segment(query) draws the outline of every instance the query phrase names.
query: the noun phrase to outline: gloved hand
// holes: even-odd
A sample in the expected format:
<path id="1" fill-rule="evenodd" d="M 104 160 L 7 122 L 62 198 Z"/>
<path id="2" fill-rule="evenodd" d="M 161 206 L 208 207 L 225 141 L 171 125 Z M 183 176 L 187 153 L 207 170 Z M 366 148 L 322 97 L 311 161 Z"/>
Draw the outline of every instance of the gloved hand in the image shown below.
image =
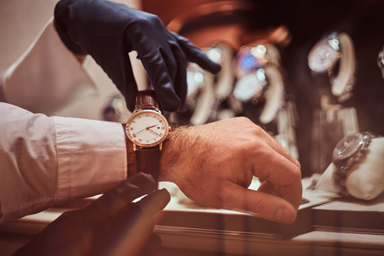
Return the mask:
<path id="1" fill-rule="evenodd" d="M 136 203 L 131 203 L 134 199 L 151 192 L 156 188 L 156 183 L 150 175 L 142 173 L 138 173 L 106 193 L 83 209 L 64 213 L 58 218 L 50 224 L 40 233 L 27 244 L 18 250 L 13 256 L 37 255 L 44 256 L 52 255 L 59 256 L 88 256 L 147 255 L 155 255 L 155 251 L 160 247 L 161 241 L 159 237 L 153 234 L 154 222 L 153 216 L 164 208 L 170 199 L 170 195 L 165 189 L 154 192 L 145 197 Z"/>
<path id="2" fill-rule="evenodd" d="M 156 16 L 112 2 L 104 0 L 60 0 L 56 6 L 54 14 L 56 30 L 65 44 L 73 53 L 82 55 L 90 54 L 114 82 L 126 99 L 128 109 L 133 112 L 137 88 L 128 54 L 133 50 L 137 51 L 137 57 L 142 63 L 159 99 L 161 106 L 168 111 L 175 111 L 184 105 L 187 93 L 186 74 L 187 61 L 195 62 L 205 69 L 213 73 L 220 72 L 220 65 L 213 62 L 201 51 L 184 38 L 179 35 L 169 32 L 163 24 Z"/>

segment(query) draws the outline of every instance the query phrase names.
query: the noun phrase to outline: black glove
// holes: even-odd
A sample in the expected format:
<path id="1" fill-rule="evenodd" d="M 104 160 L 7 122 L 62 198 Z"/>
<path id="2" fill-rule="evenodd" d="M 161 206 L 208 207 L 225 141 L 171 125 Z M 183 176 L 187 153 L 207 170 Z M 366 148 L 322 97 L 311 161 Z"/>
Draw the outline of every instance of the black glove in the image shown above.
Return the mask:
<path id="1" fill-rule="evenodd" d="M 187 61 L 195 62 L 208 71 L 215 73 L 219 72 L 221 67 L 212 61 L 201 51 L 184 38 L 179 35 L 169 32 L 157 16 L 130 8 L 124 5 L 102 0 L 62 0 L 57 3 L 54 14 L 56 29 L 62 40 L 69 49 L 76 54 L 90 54 L 109 76 L 126 98 L 127 106 L 130 111 L 134 109 L 137 86 L 133 74 L 128 52 L 135 50 L 145 69 L 163 108 L 168 111 L 175 111 L 185 104 L 187 91 L 186 76 Z"/>
<path id="2" fill-rule="evenodd" d="M 83 209 L 64 213 L 58 218 L 50 224 L 27 244 L 17 251 L 13 256 L 25 256 L 29 255 L 50 256 L 75 256 L 146 255 L 155 255 L 155 250 L 160 248 L 161 242 L 160 237 L 153 235 L 154 221 L 153 216 L 164 208 L 170 200 L 170 195 L 165 189 L 154 192 L 145 197 L 135 204 L 131 201 L 156 189 L 156 183 L 149 174 L 139 173 L 107 192 L 99 198 Z"/>

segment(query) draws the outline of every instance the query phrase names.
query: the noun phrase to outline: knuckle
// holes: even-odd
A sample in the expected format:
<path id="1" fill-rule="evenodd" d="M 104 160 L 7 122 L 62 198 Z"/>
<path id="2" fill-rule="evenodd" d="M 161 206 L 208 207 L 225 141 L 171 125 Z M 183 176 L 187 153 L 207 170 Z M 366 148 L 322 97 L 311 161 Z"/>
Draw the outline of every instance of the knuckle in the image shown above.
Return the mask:
<path id="1" fill-rule="evenodd" d="M 221 207 L 225 209 L 233 210 L 237 210 L 239 208 L 237 204 L 237 202 L 233 197 L 232 193 L 230 191 L 224 192 L 227 190 L 224 190 L 220 199 L 221 203 Z"/>
<path id="2" fill-rule="evenodd" d="M 268 207 L 269 208 L 265 201 L 266 200 L 259 200 L 257 201 L 252 203 L 249 207 L 249 211 L 253 212 L 254 213 L 261 217 L 265 215 L 265 211 Z"/>
<path id="3" fill-rule="evenodd" d="M 161 26 L 161 22 L 159 18 L 156 15 L 152 14 L 146 13 L 137 19 L 137 23 L 142 29 L 146 28 L 146 29 L 154 27 L 156 28 L 160 26 Z"/>
<path id="4" fill-rule="evenodd" d="M 234 118 L 239 122 L 242 123 L 246 123 L 244 124 L 248 123 L 252 123 L 253 125 L 253 123 L 249 118 L 244 116 L 242 116 Z"/>
<path id="5" fill-rule="evenodd" d="M 295 167 L 293 171 L 292 174 L 293 172 L 293 177 L 297 179 L 301 179 L 301 174 L 302 176 L 301 170 L 299 166 L 296 166 L 296 169 Z"/>

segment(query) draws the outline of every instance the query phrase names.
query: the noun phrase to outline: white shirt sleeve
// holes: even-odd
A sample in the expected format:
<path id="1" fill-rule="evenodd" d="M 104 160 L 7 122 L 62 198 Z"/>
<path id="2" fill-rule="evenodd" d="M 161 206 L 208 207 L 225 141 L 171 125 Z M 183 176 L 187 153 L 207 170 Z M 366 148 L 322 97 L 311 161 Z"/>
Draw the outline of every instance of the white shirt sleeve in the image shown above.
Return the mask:
<path id="1" fill-rule="evenodd" d="M 0 222 L 12 220 L 30 214 L 38 212 L 63 201 L 90 196 L 102 193 L 127 178 L 127 164 L 125 136 L 122 126 L 118 123 L 73 118 L 53 117 L 45 116 L 52 113 L 68 103 L 72 97 L 78 97 L 79 90 L 94 90 L 93 83 L 73 54 L 67 49 L 58 36 L 51 20 L 28 50 L 8 69 L 4 72 L 2 84 L 4 96 L 7 103 L 0 103 Z"/>
<path id="2" fill-rule="evenodd" d="M 35 114 L 13 105 L 5 103 L 0 103 L 0 212 L 0 222 L 11 220 L 40 211 L 63 201 L 90 196 L 102 193 L 126 179 L 127 175 L 127 163 L 125 137 L 122 125 L 118 123 L 84 119 L 57 117 L 48 117 L 42 114 Z"/>

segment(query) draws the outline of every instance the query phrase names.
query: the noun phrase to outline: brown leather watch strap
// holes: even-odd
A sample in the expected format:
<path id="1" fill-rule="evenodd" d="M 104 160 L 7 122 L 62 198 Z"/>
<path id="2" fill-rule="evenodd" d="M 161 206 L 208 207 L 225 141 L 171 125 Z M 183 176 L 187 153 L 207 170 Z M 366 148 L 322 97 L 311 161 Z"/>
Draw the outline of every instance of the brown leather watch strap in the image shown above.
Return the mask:
<path id="1" fill-rule="evenodd" d="M 153 90 L 149 89 L 141 91 L 139 91 L 137 92 L 136 101 L 136 108 L 137 110 L 142 109 L 147 109 L 158 110 L 159 107 L 155 92 Z"/>
<path id="2" fill-rule="evenodd" d="M 159 146 L 155 146 L 157 147 L 143 148 L 139 148 L 141 149 L 136 151 L 136 161 L 137 171 L 140 172 L 148 173 L 152 175 L 156 182 L 158 182 L 159 171 L 160 161 L 160 151 Z"/>
<path id="3" fill-rule="evenodd" d="M 2 86 L 3 82 L 3 76 L 4 75 L 0 74 L 0 102 L 6 102 L 5 97 L 3 90 L 3 84 Z"/>
<path id="4" fill-rule="evenodd" d="M 125 131 L 126 127 L 126 123 L 122 124 L 124 132 L 125 142 L 126 142 L 127 160 L 127 178 L 131 177 L 132 176 L 137 173 L 136 160 L 136 154 L 133 149 L 133 144 L 128 138 Z"/>

